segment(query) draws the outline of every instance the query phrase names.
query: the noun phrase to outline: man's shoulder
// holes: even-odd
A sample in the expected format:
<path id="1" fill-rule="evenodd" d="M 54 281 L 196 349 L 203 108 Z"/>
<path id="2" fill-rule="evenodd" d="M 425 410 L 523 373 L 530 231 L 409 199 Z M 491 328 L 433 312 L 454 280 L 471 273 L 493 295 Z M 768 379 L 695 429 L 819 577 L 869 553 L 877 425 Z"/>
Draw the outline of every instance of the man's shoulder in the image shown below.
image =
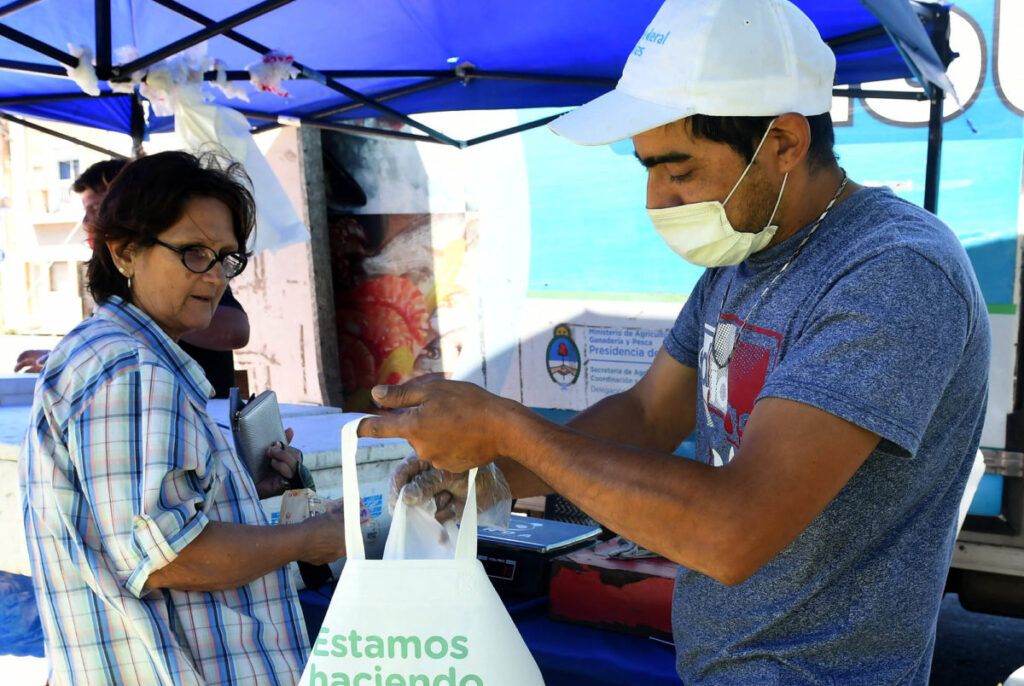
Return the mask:
<path id="1" fill-rule="evenodd" d="M 844 228 L 856 230 L 847 234 L 846 238 L 852 242 L 881 247 L 894 247 L 902 245 L 928 252 L 937 251 L 941 253 L 952 251 L 958 255 L 963 252 L 958 239 L 952 229 L 934 214 L 896 195 L 888 187 L 862 188 L 850 198 L 851 202 L 842 218 Z"/>
<path id="2" fill-rule="evenodd" d="M 863 188 L 850 197 L 850 203 L 839 216 L 832 232 L 832 251 L 835 258 L 848 266 L 877 259 L 885 259 L 902 264 L 912 272 L 916 265 L 930 264 L 939 269 L 960 288 L 973 288 L 973 268 L 962 244 L 952 229 L 934 214 L 897 196 L 889 188 Z"/>

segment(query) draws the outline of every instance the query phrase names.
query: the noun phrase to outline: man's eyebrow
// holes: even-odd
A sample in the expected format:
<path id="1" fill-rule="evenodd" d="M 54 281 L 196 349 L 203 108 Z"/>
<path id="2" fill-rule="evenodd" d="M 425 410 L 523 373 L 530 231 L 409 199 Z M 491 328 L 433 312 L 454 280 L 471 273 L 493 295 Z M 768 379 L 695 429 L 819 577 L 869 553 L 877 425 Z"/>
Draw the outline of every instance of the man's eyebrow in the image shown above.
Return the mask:
<path id="1" fill-rule="evenodd" d="M 634 155 L 643 166 L 648 169 L 652 168 L 660 164 L 671 163 L 679 163 L 688 161 L 693 158 L 689 153 L 679 152 L 672 152 L 662 155 L 642 158 L 634 150 Z"/>

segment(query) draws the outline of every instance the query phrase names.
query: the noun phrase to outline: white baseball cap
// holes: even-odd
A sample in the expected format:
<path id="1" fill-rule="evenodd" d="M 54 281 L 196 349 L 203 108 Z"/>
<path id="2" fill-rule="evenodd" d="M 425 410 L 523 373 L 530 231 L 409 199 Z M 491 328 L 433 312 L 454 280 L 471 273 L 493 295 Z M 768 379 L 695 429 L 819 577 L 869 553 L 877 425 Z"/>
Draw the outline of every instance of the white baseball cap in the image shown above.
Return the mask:
<path id="1" fill-rule="evenodd" d="M 551 122 L 550 129 L 578 144 L 597 145 L 614 142 L 695 114 L 718 116 L 773 116 L 789 112 L 810 116 L 830 111 L 836 59 L 808 17 L 788 0 L 666 0 L 630 54 L 616 88 Z"/>

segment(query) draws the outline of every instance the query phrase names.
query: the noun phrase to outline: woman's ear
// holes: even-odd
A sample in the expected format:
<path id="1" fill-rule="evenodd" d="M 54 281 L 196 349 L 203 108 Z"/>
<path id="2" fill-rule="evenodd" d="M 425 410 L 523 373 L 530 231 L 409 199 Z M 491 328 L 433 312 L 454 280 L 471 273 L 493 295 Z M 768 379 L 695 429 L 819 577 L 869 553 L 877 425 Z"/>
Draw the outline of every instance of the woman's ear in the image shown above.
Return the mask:
<path id="1" fill-rule="evenodd" d="M 135 244 L 127 240 L 121 240 L 119 241 L 107 241 L 106 245 L 116 268 L 123 274 L 130 276 L 134 272 Z"/>
<path id="2" fill-rule="evenodd" d="M 791 172 L 805 160 L 810 144 L 811 135 L 808 121 L 805 116 L 795 113 L 789 113 L 778 116 L 772 129 L 772 133 L 777 143 L 775 150 L 776 162 L 780 173 Z"/>

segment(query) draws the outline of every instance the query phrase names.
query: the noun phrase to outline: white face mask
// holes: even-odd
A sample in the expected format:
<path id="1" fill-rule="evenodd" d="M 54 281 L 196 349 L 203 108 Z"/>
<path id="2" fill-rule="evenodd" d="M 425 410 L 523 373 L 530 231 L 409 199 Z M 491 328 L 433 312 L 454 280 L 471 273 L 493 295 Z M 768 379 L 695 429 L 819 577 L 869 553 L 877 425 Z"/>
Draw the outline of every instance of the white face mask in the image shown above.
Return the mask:
<path id="1" fill-rule="evenodd" d="M 675 252 L 692 264 L 707 267 L 729 266 L 738 264 L 752 254 L 765 248 L 775 235 L 778 225 L 771 225 L 780 203 L 788 176 L 788 171 L 784 177 L 774 209 L 765 227 L 755 233 L 735 231 L 728 219 L 724 207 L 747 174 L 774 124 L 773 119 L 758 145 L 751 160 L 724 201 L 707 201 L 661 209 L 649 209 L 648 213 L 656 231 Z"/>

